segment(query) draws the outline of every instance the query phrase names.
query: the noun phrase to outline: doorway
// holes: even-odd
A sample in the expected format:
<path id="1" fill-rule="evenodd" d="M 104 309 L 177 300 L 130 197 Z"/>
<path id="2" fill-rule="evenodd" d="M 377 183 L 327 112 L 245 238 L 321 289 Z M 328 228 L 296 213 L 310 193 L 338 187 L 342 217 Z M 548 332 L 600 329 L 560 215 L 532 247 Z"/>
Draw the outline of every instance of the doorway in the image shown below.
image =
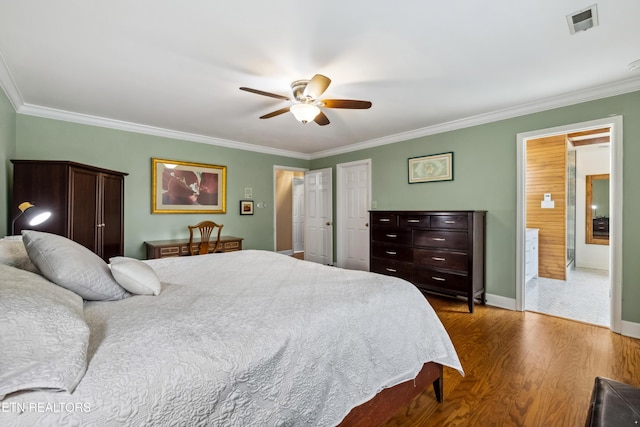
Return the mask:
<path id="1" fill-rule="evenodd" d="M 304 183 L 304 173 L 306 169 L 295 168 L 280 166 L 274 166 L 274 251 L 299 258 L 304 258 L 304 185 L 299 185 Z"/>
<path id="2" fill-rule="evenodd" d="M 615 116 L 603 119 L 518 134 L 517 139 L 517 224 L 516 309 L 522 311 L 526 309 L 527 303 L 526 282 L 525 278 L 526 262 L 525 251 L 527 220 L 527 209 L 533 206 L 531 201 L 527 202 L 527 143 L 533 140 L 567 134 L 578 131 L 587 131 L 607 127 L 611 128 L 610 157 L 611 180 L 610 185 L 611 205 L 610 219 L 610 243 L 608 247 L 609 260 L 608 264 L 610 292 L 609 328 L 615 332 L 620 332 L 621 326 L 621 298 L 622 248 L 621 244 L 622 224 L 622 116 Z M 562 260 L 558 265 L 566 263 L 566 247 Z M 580 261 L 580 254 L 576 252 L 576 266 Z M 579 224 L 585 224 L 576 218 L 576 232 Z M 544 198 L 536 203 L 545 202 Z M 576 242 L 581 240 L 577 235 Z"/>
<path id="3" fill-rule="evenodd" d="M 538 251 L 544 252 L 539 266 L 540 274 L 525 276 L 525 310 L 561 317 L 601 326 L 610 327 L 609 276 L 609 258 L 608 235 L 594 244 L 592 237 L 594 222 L 608 223 L 609 214 L 610 128 L 601 128 L 590 131 L 576 132 L 552 137 L 560 142 L 558 157 L 561 162 L 563 147 L 566 152 L 566 198 L 565 216 L 566 240 L 566 270 L 562 269 L 564 263 L 556 262 L 550 264 L 558 267 L 565 276 L 558 278 L 551 274 L 549 261 L 558 261 L 562 255 L 548 245 L 558 246 L 561 236 L 558 223 L 548 219 L 542 223 L 543 229 L 530 230 L 544 211 L 535 203 L 541 195 L 535 188 L 544 185 L 547 189 L 557 183 L 558 174 L 553 172 L 545 148 L 539 144 L 548 140 L 529 140 L 527 144 L 527 210 L 526 223 L 528 236 L 532 233 L 541 234 L 542 239 L 537 244 Z M 533 262 L 535 248 L 529 248 L 525 254 L 526 267 Z M 602 186 L 591 186 L 592 177 L 606 175 L 606 180 L 597 181 Z M 595 231 L 603 235 L 609 231 L 603 226 Z M 545 169 L 543 175 L 536 170 L 537 166 L 543 164 Z M 558 214 L 547 210 L 547 218 Z M 592 187 L 597 190 L 597 197 L 592 197 Z M 597 202 L 599 210 L 590 209 Z"/>

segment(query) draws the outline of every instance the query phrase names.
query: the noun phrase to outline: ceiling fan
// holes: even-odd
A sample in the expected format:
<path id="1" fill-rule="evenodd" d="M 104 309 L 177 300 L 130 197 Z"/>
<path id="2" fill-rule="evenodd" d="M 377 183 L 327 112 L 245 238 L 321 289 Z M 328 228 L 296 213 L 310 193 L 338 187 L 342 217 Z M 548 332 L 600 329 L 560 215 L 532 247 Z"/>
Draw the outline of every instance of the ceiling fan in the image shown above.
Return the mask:
<path id="1" fill-rule="evenodd" d="M 295 116 L 297 120 L 304 124 L 310 121 L 314 121 L 319 125 L 323 126 L 328 125 L 330 121 L 320 108 L 361 109 L 367 109 L 371 107 L 372 103 L 367 101 L 344 99 L 318 99 L 326 90 L 331 82 L 329 78 L 320 74 L 316 74 L 311 80 L 297 80 L 291 83 L 291 87 L 293 94 L 293 100 L 286 96 L 245 87 L 240 87 L 241 90 L 261 95 L 293 102 L 293 104 L 286 107 L 261 116 L 260 119 L 266 119 L 274 117 L 290 111 Z"/>

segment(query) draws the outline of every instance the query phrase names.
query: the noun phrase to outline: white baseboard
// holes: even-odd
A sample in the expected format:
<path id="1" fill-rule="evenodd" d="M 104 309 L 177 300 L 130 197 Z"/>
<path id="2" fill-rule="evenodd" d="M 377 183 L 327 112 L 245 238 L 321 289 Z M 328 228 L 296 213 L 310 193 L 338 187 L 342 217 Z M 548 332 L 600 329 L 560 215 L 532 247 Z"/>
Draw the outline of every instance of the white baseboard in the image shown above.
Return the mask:
<path id="1" fill-rule="evenodd" d="M 626 321 L 622 321 L 621 324 L 621 335 L 630 337 L 638 339 L 640 339 L 640 324 Z"/>
<path id="2" fill-rule="evenodd" d="M 500 295 L 486 294 L 486 304 L 489 305 L 501 308 L 516 311 L 516 300 L 514 299 L 501 296 Z"/>
<path id="3" fill-rule="evenodd" d="M 486 304 L 500 308 L 511 310 L 516 310 L 516 303 L 515 299 L 505 297 L 497 295 L 490 294 L 486 294 Z M 640 339 L 640 323 L 629 322 L 627 321 L 621 321 L 621 335 L 637 339 Z"/>

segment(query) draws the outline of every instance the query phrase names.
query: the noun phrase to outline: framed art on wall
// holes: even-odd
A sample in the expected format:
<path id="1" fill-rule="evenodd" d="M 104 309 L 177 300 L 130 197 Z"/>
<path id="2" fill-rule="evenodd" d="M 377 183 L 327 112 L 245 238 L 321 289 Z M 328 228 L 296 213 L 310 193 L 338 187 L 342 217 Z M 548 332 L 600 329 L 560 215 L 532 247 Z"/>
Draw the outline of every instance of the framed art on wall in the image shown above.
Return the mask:
<path id="1" fill-rule="evenodd" d="M 240 201 L 240 214 L 243 215 L 253 215 L 254 211 L 254 202 L 251 200 L 244 200 Z"/>
<path id="2" fill-rule="evenodd" d="M 152 213 L 226 213 L 226 166 L 187 162 L 167 159 L 152 158 Z"/>
<path id="3" fill-rule="evenodd" d="M 442 181 L 449 181 L 453 180 L 453 152 L 447 152 L 438 154 L 416 157 L 408 159 L 408 179 L 410 184 L 415 183 Z"/>

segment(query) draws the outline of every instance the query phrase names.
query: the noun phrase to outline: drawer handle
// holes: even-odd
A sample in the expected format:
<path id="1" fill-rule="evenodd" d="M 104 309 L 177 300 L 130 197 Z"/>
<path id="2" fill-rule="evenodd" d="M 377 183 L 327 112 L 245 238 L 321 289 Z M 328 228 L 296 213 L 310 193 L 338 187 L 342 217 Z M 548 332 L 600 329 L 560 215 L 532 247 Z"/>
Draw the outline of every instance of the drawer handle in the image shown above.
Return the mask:
<path id="1" fill-rule="evenodd" d="M 432 240 L 437 241 L 444 241 L 447 239 L 443 238 L 439 238 L 435 237 L 437 238 L 432 238 Z"/>
<path id="2" fill-rule="evenodd" d="M 390 222 L 390 219 L 388 218 L 383 218 L 379 219 L 379 222 Z"/>
<path id="3" fill-rule="evenodd" d="M 453 220 L 447 220 L 445 221 L 444 222 L 444 223 L 449 224 L 454 224 L 457 222 Z"/>
<path id="4" fill-rule="evenodd" d="M 445 258 L 439 257 L 432 257 L 432 260 L 439 261 L 445 261 Z"/>
<path id="5" fill-rule="evenodd" d="M 387 251 L 384 253 L 391 255 L 397 255 L 397 252 L 393 251 Z"/>
<path id="6" fill-rule="evenodd" d="M 392 238 L 396 238 L 398 236 L 395 234 L 386 234 L 386 237 Z"/>
<path id="7" fill-rule="evenodd" d="M 410 223 L 418 223 L 421 221 L 418 219 L 408 219 L 407 222 Z"/>
<path id="8" fill-rule="evenodd" d="M 390 268 L 386 268 L 386 271 L 395 273 L 396 272 L 398 271 L 395 269 Z"/>
<path id="9" fill-rule="evenodd" d="M 443 281 L 443 282 L 447 280 L 445 279 L 440 277 L 432 276 L 432 279 L 438 281 Z"/>

